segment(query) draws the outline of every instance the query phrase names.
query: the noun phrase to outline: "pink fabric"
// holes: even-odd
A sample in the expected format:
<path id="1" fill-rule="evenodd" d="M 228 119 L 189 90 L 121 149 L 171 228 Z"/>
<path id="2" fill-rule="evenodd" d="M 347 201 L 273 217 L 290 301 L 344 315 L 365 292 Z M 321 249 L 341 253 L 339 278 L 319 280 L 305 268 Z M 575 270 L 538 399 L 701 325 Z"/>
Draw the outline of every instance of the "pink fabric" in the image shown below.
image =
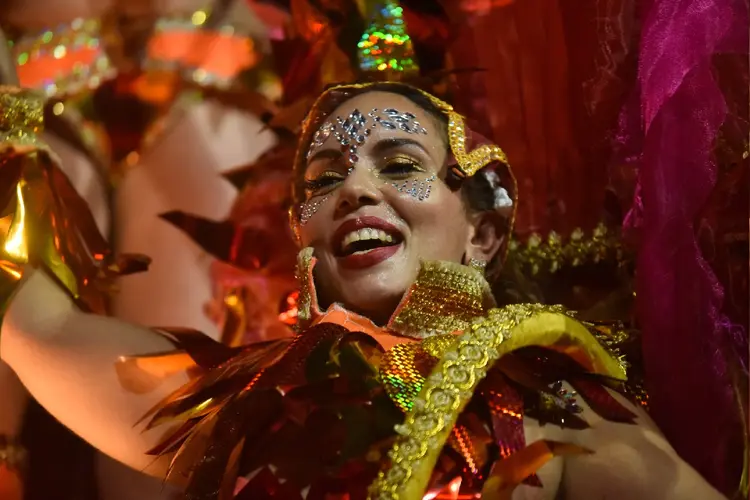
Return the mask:
<path id="1" fill-rule="evenodd" d="M 700 251 L 694 225 L 715 184 L 718 169 L 711 155 L 718 132 L 727 114 L 726 102 L 712 72 L 712 57 L 721 51 L 748 50 L 747 9 L 743 0 L 653 0 L 645 3 L 640 53 L 638 88 L 633 106 L 626 107 L 621 122 L 621 139 L 626 141 L 623 154 L 639 165 L 633 205 L 626 218 L 626 228 L 640 243 L 637 282 L 639 314 L 643 331 L 644 362 L 653 416 L 679 453 L 717 487 L 728 493 L 738 486 L 737 452 L 743 444 L 731 431 L 740 425 L 730 377 L 731 358 L 741 359 L 747 356 L 746 333 L 731 325 L 721 310 L 725 293 Z"/>

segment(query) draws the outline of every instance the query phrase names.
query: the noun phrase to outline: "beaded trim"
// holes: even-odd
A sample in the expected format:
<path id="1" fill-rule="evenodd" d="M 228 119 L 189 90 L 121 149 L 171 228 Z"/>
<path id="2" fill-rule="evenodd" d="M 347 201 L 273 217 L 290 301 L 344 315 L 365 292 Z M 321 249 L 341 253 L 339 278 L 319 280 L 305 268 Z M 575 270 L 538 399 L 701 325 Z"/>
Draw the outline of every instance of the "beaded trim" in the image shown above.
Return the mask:
<path id="1" fill-rule="evenodd" d="M 590 235 L 585 235 L 580 228 L 574 230 L 565 242 L 558 233 L 550 232 L 546 239 L 535 233 L 530 236 L 524 245 L 514 239 L 511 243 L 510 248 L 516 260 L 534 276 L 544 271 L 554 273 L 567 266 L 576 267 L 589 263 L 597 263 L 613 259 L 620 262 L 623 258 L 624 254 L 618 233 L 609 230 L 604 224 L 599 224 Z"/>

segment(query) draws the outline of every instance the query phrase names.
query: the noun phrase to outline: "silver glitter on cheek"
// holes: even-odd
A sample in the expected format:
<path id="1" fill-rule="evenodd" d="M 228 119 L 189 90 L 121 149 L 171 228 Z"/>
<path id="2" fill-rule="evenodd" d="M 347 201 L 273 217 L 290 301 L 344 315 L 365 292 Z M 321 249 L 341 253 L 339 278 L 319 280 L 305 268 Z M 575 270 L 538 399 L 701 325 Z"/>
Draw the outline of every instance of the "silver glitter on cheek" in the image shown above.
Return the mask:
<path id="1" fill-rule="evenodd" d="M 405 181 L 401 184 L 397 183 L 392 183 L 392 186 L 396 188 L 399 192 L 403 192 L 420 201 L 424 201 L 430 197 L 432 184 L 436 179 L 436 175 L 433 175 L 424 180 Z"/>
<path id="2" fill-rule="evenodd" d="M 330 197 L 330 195 L 326 195 L 321 198 L 316 200 L 310 200 L 301 204 L 300 209 L 299 222 L 301 226 L 305 225 L 319 209 Z"/>

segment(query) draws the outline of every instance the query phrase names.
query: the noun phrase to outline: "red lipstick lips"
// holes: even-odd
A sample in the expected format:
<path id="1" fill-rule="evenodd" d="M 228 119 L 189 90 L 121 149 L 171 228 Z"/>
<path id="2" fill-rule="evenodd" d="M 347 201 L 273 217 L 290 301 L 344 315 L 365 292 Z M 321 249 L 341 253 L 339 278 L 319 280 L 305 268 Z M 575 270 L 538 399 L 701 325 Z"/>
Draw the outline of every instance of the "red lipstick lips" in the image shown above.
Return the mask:
<path id="1" fill-rule="evenodd" d="M 374 266 L 386 260 L 395 254 L 401 246 L 402 236 L 399 230 L 394 226 L 377 217 L 369 216 L 365 216 L 345 221 L 334 233 L 331 244 L 334 251 L 338 256 L 337 260 L 342 267 L 348 269 L 362 269 Z M 381 230 L 394 237 L 394 244 L 387 246 L 377 247 L 367 251 L 346 255 L 339 255 L 344 238 L 350 233 L 364 228 L 368 228 Z"/>

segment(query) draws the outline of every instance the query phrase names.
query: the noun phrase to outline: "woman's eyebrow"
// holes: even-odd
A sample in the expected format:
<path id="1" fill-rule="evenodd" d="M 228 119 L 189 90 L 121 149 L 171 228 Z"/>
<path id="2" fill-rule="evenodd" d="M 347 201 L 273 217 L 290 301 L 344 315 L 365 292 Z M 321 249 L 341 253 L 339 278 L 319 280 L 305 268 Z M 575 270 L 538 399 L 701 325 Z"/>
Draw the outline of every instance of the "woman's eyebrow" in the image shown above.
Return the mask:
<path id="1" fill-rule="evenodd" d="M 329 159 L 336 160 L 342 156 L 342 152 L 338 149 L 323 149 L 316 152 L 308 161 L 308 165 L 312 164 L 314 161 L 322 159 Z"/>
<path id="2" fill-rule="evenodd" d="M 383 138 L 376 143 L 372 148 L 373 153 L 377 155 L 382 154 L 388 150 L 400 147 L 413 145 L 421 149 L 424 153 L 429 155 L 429 151 L 418 141 L 410 138 Z"/>

